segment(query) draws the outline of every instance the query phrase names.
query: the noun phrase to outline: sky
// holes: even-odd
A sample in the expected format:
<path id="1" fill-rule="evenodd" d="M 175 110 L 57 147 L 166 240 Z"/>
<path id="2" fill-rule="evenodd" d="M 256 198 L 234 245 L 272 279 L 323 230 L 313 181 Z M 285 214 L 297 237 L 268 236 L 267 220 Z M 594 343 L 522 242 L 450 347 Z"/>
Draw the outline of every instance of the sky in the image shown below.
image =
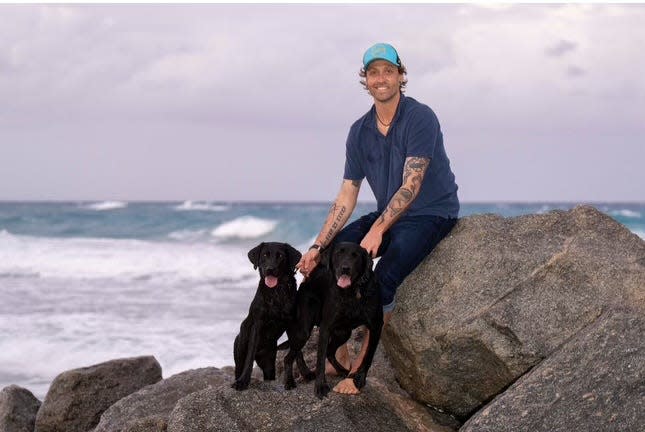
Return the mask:
<path id="1" fill-rule="evenodd" d="M 332 201 L 342 181 L 347 132 L 352 123 L 370 109 L 373 101 L 358 82 L 363 52 L 373 43 L 386 42 L 395 45 L 409 73 L 406 95 L 430 106 L 438 116 L 461 201 L 645 201 L 645 4 L 527 4 L 521 5 L 441 4 L 318 4 L 68 5 L 0 4 L 0 200 L 179 200 L 238 201 Z M 366 181 L 359 199 L 373 200 Z"/>

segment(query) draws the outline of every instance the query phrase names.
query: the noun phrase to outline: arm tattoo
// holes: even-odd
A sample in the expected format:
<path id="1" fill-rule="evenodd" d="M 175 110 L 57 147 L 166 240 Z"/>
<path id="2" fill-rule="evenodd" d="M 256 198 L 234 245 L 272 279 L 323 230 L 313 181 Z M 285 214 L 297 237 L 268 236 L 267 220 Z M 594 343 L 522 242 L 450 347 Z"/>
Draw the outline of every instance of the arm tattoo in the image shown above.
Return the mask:
<path id="1" fill-rule="evenodd" d="M 396 217 L 405 210 L 415 197 L 415 191 L 404 187 L 401 187 L 392 198 L 385 211 L 381 214 L 379 223 L 384 223 L 386 214 L 390 214 L 392 218 Z"/>
<path id="2" fill-rule="evenodd" d="M 424 175 L 429 163 L 429 159 L 425 158 L 415 157 L 406 158 L 406 162 L 404 168 L 403 181 L 403 185 L 406 185 L 406 183 L 411 182 L 410 189 L 416 194 L 422 182 Z"/>
<path id="3" fill-rule="evenodd" d="M 425 173 L 430 161 L 428 158 L 414 157 L 408 157 L 405 162 L 402 185 L 392 198 L 387 207 L 379 219 L 379 224 L 385 223 L 386 215 L 388 215 L 392 218 L 396 218 L 407 209 L 418 193 L 424 177 Z"/>
<path id="4" fill-rule="evenodd" d="M 334 221 L 325 238 L 324 244 L 328 245 L 334 237 L 342 223 L 347 209 L 344 205 L 339 209 L 335 202 L 331 208 L 329 214 L 332 218 L 336 213 L 338 208 L 338 215 L 334 219 Z"/>
<path id="5" fill-rule="evenodd" d="M 352 187 L 353 186 L 357 188 L 360 187 L 361 183 L 361 180 L 351 180 Z"/>

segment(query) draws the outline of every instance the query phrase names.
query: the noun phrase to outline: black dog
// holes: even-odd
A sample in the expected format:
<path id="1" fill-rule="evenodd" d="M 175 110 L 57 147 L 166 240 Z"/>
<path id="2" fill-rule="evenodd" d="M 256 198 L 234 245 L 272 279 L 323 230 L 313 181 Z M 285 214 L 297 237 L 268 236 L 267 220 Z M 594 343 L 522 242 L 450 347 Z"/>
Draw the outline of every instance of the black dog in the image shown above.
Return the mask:
<path id="1" fill-rule="evenodd" d="M 235 381 L 231 386 L 237 390 L 245 390 L 250 382 L 254 359 L 263 372 L 264 380 L 274 380 L 277 342 L 292 321 L 295 312 L 296 292 L 295 267 L 301 257 L 301 253 L 286 243 L 261 243 L 261 244 L 249 251 L 248 256 L 255 269 L 259 267 L 260 280 L 257 291 L 251 304 L 248 315 L 241 324 L 239 333 L 234 342 Z"/>
<path id="2" fill-rule="evenodd" d="M 357 388 L 363 388 L 379 340 L 383 324 L 383 314 L 379 288 L 372 269 L 372 260 L 365 249 L 354 243 L 336 243 L 323 253 L 321 261 L 308 280 L 302 283 L 298 291 L 297 314 L 297 324 L 288 330 L 290 351 L 285 358 L 285 388 L 295 388 L 292 372 L 293 360 L 302 356 L 301 351 L 309 336 L 314 325 L 319 324 L 319 336 L 315 390 L 316 396 L 322 399 L 330 390 L 325 378 L 325 358 L 329 361 L 342 376 L 349 372 L 339 364 L 335 357 L 336 350 L 350 338 L 352 330 L 361 325 L 366 325 L 370 332 L 367 351 L 362 363 L 352 377 Z"/>

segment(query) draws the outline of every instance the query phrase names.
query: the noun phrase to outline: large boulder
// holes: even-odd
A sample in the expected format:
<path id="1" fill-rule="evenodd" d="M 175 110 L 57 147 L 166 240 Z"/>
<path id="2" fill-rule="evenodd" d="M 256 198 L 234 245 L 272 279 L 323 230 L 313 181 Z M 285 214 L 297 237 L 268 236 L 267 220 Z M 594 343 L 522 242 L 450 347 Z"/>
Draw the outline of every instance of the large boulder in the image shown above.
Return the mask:
<path id="1" fill-rule="evenodd" d="M 595 322 L 583 330 L 572 340 L 521 378 L 468 421 L 459 432 L 492 432 L 535 431 L 563 432 L 574 431 L 598 432 L 603 431 L 641 431 L 645 423 L 645 348 L 642 343 L 645 332 L 645 318 L 641 312 L 619 310 L 605 313 Z"/>
<path id="2" fill-rule="evenodd" d="M 240 392 L 231 390 L 232 376 L 227 384 L 212 387 L 185 397 L 178 402 L 170 417 L 168 432 L 256 431 L 296 430 L 301 431 L 333 431 L 337 430 L 360 431 L 389 430 L 427 432 L 453 432 L 461 425 L 454 418 L 432 410 L 410 398 L 394 379 L 394 373 L 380 345 L 367 378 L 367 384 L 360 396 L 349 396 L 332 393 L 322 402 L 314 396 L 313 382 L 305 383 L 298 379 L 297 389 L 285 391 L 282 382 L 281 365 L 284 352 L 280 353 L 277 365 L 280 372 L 276 381 L 263 383 L 260 373 L 254 377 L 248 390 Z M 310 367 L 315 368 L 318 333 L 315 329 L 304 350 L 304 355 Z M 350 350 L 356 354 L 359 350 L 364 334 L 360 331 L 355 331 L 350 342 Z M 340 378 L 328 377 L 328 382 L 333 386 Z M 226 366 L 221 370 L 230 370 Z"/>
<path id="3" fill-rule="evenodd" d="M 158 382 L 161 378 L 161 367 L 155 358 L 151 356 L 138 357 L 114 360 L 88 367 L 71 370 L 58 375 L 52 383 L 44 401 L 37 414 L 35 432 L 87 432 L 98 424 L 102 413 L 113 404 L 124 397 L 148 385 Z"/>
<path id="4" fill-rule="evenodd" d="M 333 431 L 360 431 L 371 432 L 380 430 L 397 431 L 407 431 L 450 432 L 454 430 L 447 427 L 419 422 L 417 418 L 404 418 L 406 412 L 397 412 L 381 397 L 383 388 L 367 384 L 360 396 L 349 396 L 332 393 L 322 401 L 318 400 L 313 393 L 313 383 L 301 384 L 295 389 L 287 391 L 277 382 L 252 382 L 250 389 L 239 392 L 227 385 L 208 388 L 181 399 L 171 414 L 168 426 L 168 432 L 220 432 L 247 431 L 251 430 L 260 432 L 293 430 L 318 432 Z"/>
<path id="5" fill-rule="evenodd" d="M 610 308 L 628 305 L 645 311 L 645 242 L 620 224 L 592 207 L 581 206 L 569 211 L 555 211 L 545 214 L 508 218 L 492 215 L 471 216 L 461 219 L 450 234 L 404 282 L 398 291 L 396 309 L 382 340 L 400 383 L 416 399 L 465 419 L 528 371 L 566 343 Z"/>
<path id="6" fill-rule="evenodd" d="M 208 387 L 231 382 L 231 376 L 213 367 L 188 371 L 175 375 L 144 388 L 121 399 L 104 412 L 98 425 L 93 432 L 165 432 L 167 427 L 167 421 L 178 400 L 190 394 Z"/>
<path id="7" fill-rule="evenodd" d="M 4 388 L 0 392 L 0 432 L 33 432 L 35 423 L 36 415 L 41 403 L 30 391 L 15 385 L 11 385 Z"/>

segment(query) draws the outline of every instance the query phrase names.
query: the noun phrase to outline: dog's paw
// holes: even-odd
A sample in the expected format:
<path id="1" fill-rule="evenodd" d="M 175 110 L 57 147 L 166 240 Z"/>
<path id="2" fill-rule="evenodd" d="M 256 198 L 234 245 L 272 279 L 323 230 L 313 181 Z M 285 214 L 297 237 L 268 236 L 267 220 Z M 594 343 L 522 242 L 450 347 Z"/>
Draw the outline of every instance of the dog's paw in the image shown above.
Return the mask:
<path id="1" fill-rule="evenodd" d="M 315 385 L 315 394 L 318 398 L 322 400 L 323 398 L 327 396 L 330 390 L 330 386 L 326 383 L 318 384 L 317 382 Z"/>
<path id="2" fill-rule="evenodd" d="M 231 388 L 240 391 L 247 389 L 249 385 L 249 382 L 242 381 L 240 380 L 235 380 L 231 386 Z"/>
<path id="3" fill-rule="evenodd" d="M 285 381 L 284 386 L 285 390 L 290 390 L 296 388 L 296 383 L 294 379 L 292 378 Z"/>

